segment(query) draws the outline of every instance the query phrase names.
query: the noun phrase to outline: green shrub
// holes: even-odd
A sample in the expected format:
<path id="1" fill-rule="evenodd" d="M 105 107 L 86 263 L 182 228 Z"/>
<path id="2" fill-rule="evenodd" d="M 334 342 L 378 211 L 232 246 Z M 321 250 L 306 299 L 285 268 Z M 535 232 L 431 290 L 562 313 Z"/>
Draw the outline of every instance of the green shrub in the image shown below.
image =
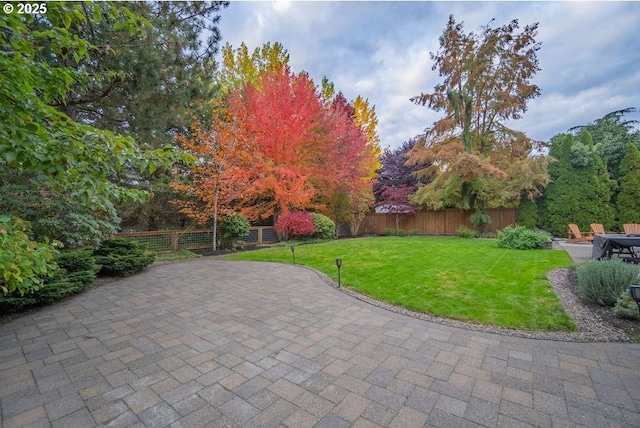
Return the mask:
<path id="1" fill-rule="evenodd" d="M 550 242 L 550 237 L 544 233 L 535 231 L 522 226 L 508 226 L 497 233 L 497 247 L 502 248 L 519 249 L 523 250 L 540 248 L 545 244 Z"/>
<path id="2" fill-rule="evenodd" d="M 36 300 L 36 304 L 41 305 L 45 305 L 53 303 L 63 298 L 73 294 L 76 294 L 82 291 L 87 287 L 81 283 L 63 279 L 59 281 L 49 283 L 33 294 Z"/>
<path id="3" fill-rule="evenodd" d="M 591 261 L 583 263 L 576 268 L 576 272 L 578 279 L 579 288 L 586 298 L 604 306 L 613 306 L 617 301 L 622 292 L 628 289 L 631 284 L 638 279 L 638 268 L 633 265 L 626 263 L 618 258 L 614 258 L 597 261 Z"/>
<path id="4" fill-rule="evenodd" d="M 457 230 L 457 236 L 463 238 L 477 238 L 481 235 L 480 234 L 477 230 L 472 229 L 465 226 L 459 226 Z"/>
<path id="5" fill-rule="evenodd" d="M 96 271 L 92 270 L 88 270 L 84 271 L 80 271 L 69 273 L 67 273 L 66 278 L 71 282 L 75 283 L 79 285 L 84 289 L 90 286 L 94 283 L 96 276 Z"/>
<path id="6" fill-rule="evenodd" d="M 640 319 L 640 313 L 637 305 L 635 301 L 631 296 L 628 290 L 624 290 L 620 295 L 614 307 L 614 313 L 617 318 L 636 320 Z"/>
<path id="7" fill-rule="evenodd" d="M 478 231 L 483 232 L 487 225 L 491 223 L 491 218 L 488 214 L 484 213 L 475 213 L 470 216 L 469 221 Z"/>
<path id="8" fill-rule="evenodd" d="M 329 240 L 334 238 L 336 229 L 335 223 L 329 218 L 323 214 L 312 212 L 311 215 L 313 220 L 313 224 L 317 231 L 313 236 L 317 238 L 325 239 Z"/>
<path id="9" fill-rule="evenodd" d="M 21 295 L 28 294 L 39 289 L 43 285 L 45 278 L 50 276 L 57 270 L 57 266 L 53 259 L 57 252 L 55 243 L 42 242 L 36 242 L 30 239 L 31 229 L 31 224 L 19 218 L 0 214 L 0 294 L 12 294 L 15 290 Z"/>
<path id="10" fill-rule="evenodd" d="M 228 217 L 223 221 L 221 226 L 224 231 L 223 235 L 224 241 L 230 243 L 232 247 L 235 240 L 240 237 L 247 236 L 250 231 L 250 223 L 244 215 L 240 214 L 236 214 Z"/>
<path id="11" fill-rule="evenodd" d="M 97 272 L 100 270 L 100 266 L 95 263 L 95 258 L 93 255 L 93 247 L 83 247 L 81 248 L 61 251 L 54 259 L 57 264 L 60 268 L 64 269 L 69 273 L 87 271 L 92 271 Z"/>
<path id="12" fill-rule="evenodd" d="M 153 262 L 155 258 L 155 254 L 146 252 L 137 242 L 121 238 L 104 240 L 94 252 L 96 263 L 102 267 L 98 274 L 106 276 L 128 276 L 137 273 L 145 267 Z"/>
<path id="13" fill-rule="evenodd" d="M 0 313 L 17 313 L 29 308 L 37 304 L 37 301 L 33 295 L 29 294 L 21 296 L 19 293 L 14 292 L 9 294 L 4 294 L 0 293 Z"/>
<path id="14" fill-rule="evenodd" d="M 397 236 L 404 237 L 408 235 L 408 232 L 403 229 L 387 228 L 385 228 L 383 232 L 385 236 Z M 416 233 L 417 235 L 417 230 Z"/>
<path id="15" fill-rule="evenodd" d="M 16 291 L 8 295 L 0 297 L 0 308 L 3 312 L 12 313 L 19 312 L 31 307 L 50 304 L 70 295 L 80 293 L 94 283 L 99 266 L 95 264 L 91 248 L 82 248 L 80 249 L 66 250 L 56 255 L 55 260 L 59 267 L 47 281 L 37 290 L 23 296 Z"/>

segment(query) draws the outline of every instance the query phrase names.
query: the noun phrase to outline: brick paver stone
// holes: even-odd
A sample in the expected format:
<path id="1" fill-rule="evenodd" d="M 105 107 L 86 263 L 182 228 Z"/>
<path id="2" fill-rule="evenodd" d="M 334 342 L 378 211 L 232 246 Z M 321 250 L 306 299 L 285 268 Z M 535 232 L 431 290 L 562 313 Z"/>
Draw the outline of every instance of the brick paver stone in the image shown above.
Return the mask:
<path id="1" fill-rule="evenodd" d="M 448 327 L 375 307 L 338 290 L 324 276 L 304 267 L 284 264 L 237 262 L 205 258 L 196 260 L 153 266 L 134 276 L 112 282 L 0 325 L 0 428 L 36 426 L 71 427 L 114 426 L 133 427 L 297 427 L 502 427 L 535 426 L 640 427 L 640 343 L 570 343 L 511 337 Z"/>

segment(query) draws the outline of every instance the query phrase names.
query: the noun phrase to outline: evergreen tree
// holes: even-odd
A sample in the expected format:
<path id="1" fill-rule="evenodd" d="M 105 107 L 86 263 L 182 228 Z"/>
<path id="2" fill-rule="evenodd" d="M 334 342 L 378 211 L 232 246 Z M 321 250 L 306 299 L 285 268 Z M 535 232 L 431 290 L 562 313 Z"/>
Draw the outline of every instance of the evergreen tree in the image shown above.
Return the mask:
<path id="1" fill-rule="evenodd" d="M 526 227 L 532 229 L 538 226 L 539 218 L 538 207 L 536 201 L 532 200 L 524 194 L 521 198 L 518 210 L 518 217 L 517 219 L 518 225 Z"/>
<path id="2" fill-rule="evenodd" d="M 626 153 L 629 145 L 633 144 L 640 149 L 640 130 L 634 128 L 639 122 L 636 120 L 625 120 L 624 115 L 637 112 L 635 108 L 627 108 L 609 113 L 603 117 L 587 125 L 577 126 L 569 130 L 577 135 L 584 130 L 588 131 L 592 136 L 594 142 L 599 152 L 605 161 L 611 177 L 618 179 L 620 173 L 619 168 L 621 162 Z"/>
<path id="3" fill-rule="evenodd" d="M 566 236 L 569 223 L 576 223 L 581 229 L 588 230 L 591 223 L 602 223 L 606 229 L 611 229 L 614 222 L 611 205 L 612 183 L 608 176 L 604 162 L 595 149 L 592 138 L 588 132 L 583 131 L 578 138 L 568 134 L 561 134 L 553 137 L 550 155 L 555 161 L 550 164 L 548 169 L 552 181 L 546 189 L 542 205 L 543 228 L 556 236 Z"/>
<path id="4" fill-rule="evenodd" d="M 621 174 L 620 179 L 620 189 L 617 200 L 617 219 L 620 226 L 627 223 L 640 223 L 640 151 L 632 144 L 628 146 L 627 152 L 620 165 L 619 170 Z"/>
<path id="5" fill-rule="evenodd" d="M 173 136 L 187 130 L 194 115 L 210 117 L 210 100 L 216 96 L 214 55 L 218 52 L 220 12 L 229 2 L 166 1 L 138 1 L 118 3 L 106 2 L 80 3 L 85 20 L 70 27 L 72 34 L 96 47 L 74 67 L 84 72 L 84 81 L 77 83 L 69 97 L 55 100 L 52 104 L 76 121 L 131 137 L 137 142 L 143 151 L 173 145 Z M 169 203 L 178 196 L 176 192 L 169 188 L 171 170 L 162 168 L 152 172 L 141 174 L 129 170 L 111 179 L 123 185 L 148 191 L 153 197 L 143 204 L 119 204 L 117 209 L 125 227 L 153 230 L 182 223 L 186 220 Z M 136 32 L 122 24 L 133 17 L 140 22 Z M 65 60 L 53 55 L 49 60 L 57 65 Z"/>

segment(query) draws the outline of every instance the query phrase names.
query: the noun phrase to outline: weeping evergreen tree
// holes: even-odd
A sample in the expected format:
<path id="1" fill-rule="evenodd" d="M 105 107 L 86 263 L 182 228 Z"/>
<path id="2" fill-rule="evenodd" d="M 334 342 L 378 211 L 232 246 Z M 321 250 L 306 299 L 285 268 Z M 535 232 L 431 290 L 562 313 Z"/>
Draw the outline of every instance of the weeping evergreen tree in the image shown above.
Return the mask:
<path id="1" fill-rule="evenodd" d="M 575 223 L 583 230 L 589 230 L 591 223 L 602 223 L 606 229 L 612 229 L 614 224 L 614 213 L 610 204 L 613 184 L 608 175 L 604 162 L 597 152 L 590 134 L 584 130 L 578 137 L 568 134 L 561 134 L 553 137 L 549 156 L 556 160 L 549 165 L 549 173 L 552 180 L 546 190 L 542 204 L 542 214 L 543 228 L 556 236 L 566 236 L 569 223 Z"/>
<path id="2" fill-rule="evenodd" d="M 638 111 L 634 108 L 630 107 L 624 109 L 611 112 L 587 125 L 582 125 L 571 128 L 569 132 L 577 135 L 584 130 L 588 131 L 592 136 L 598 150 L 605 162 L 609 171 L 610 176 L 615 179 L 619 179 L 620 175 L 620 165 L 626 153 L 629 145 L 633 144 L 640 149 L 640 131 L 634 127 L 638 125 L 639 121 L 626 119 L 625 115 L 632 114 Z"/>
<path id="3" fill-rule="evenodd" d="M 621 162 L 619 170 L 620 172 L 620 189 L 617 200 L 617 219 L 620 226 L 626 223 L 640 223 L 640 152 L 634 144 L 629 145 L 625 156 Z"/>

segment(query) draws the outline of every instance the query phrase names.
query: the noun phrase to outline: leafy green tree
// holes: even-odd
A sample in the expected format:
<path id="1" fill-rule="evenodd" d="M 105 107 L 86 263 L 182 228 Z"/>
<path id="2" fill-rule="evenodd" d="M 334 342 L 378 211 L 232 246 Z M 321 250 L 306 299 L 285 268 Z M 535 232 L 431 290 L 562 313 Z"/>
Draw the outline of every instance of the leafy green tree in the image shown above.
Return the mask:
<path id="1" fill-rule="evenodd" d="M 591 223 L 602 223 L 606 229 L 611 229 L 614 222 L 614 214 L 610 204 L 612 192 L 613 183 L 609 178 L 604 163 L 598 153 L 588 132 L 583 131 L 578 138 L 568 134 L 561 134 L 553 137 L 551 144 L 550 155 L 555 161 L 549 164 L 549 173 L 551 177 L 551 182 L 545 192 L 542 204 L 542 221 L 544 229 L 556 236 L 566 236 L 569 223 L 575 223 L 583 230 L 589 230 Z"/>
<path id="2" fill-rule="evenodd" d="M 158 161 L 167 160 L 171 152 L 163 149 L 141 150 L 133 140 L 74 121 L 53 105 L 71 95 L 74 85 L 86 81 L 86 73 L 72 64 L 88 57 L 96 48 L 85 40 L 73 36 L 70 27 L 87 20 L 82 11 L 83 4 L 53 3 L 48 8 L 45 25 L 38 21 L 38 17 L 29 15 L 3 14 L 0 18 L 1 49 L 8 54 L 0 55 L 0 64 L 4 77 L 0 83 L 0 114 L 4 119 L 0 125 L 0 177 L 5 177 L 0 186 L 20 185 L 34 203 L 22 210 L 14 201 L 22 196 L 15 194 L 13 205 L 5 203 L 10 192 L 4 193 L 3 211 L 28 219 L 42 217 L 40 209 L 56 203 L 75 208 L 82 215 L 95 212 L 94 216 L 109 219 L 116 217 L 113 201 L 119 199 L 143 200 L 145 193 L 134 190 L 128 190 L 112 182 L 113 172 L 130 167 L 150 171 L 157 167 Z M 46 46 L 47 55 L 59 57 L 70 65 L 53 66 L 44 56 L 42 46 Z M 129 23 L 133 32 L 140 21 L 133 19 Z"/>
<path id="3" fill-rule="evenodd" d="M 600 154 L 604 158 L 611 176 L 616 179 L 620 176 L 619 165 L 627 152 L 628 146 L 632 144 L 640 149 L 640 131 L 633 126 L 638 124 L 638 120 L 625 120 L 625 115 L 636 112 L 636 108 L 627 108 L 609 113 L 589 124 L 574 127 L 569 130 L 577 135 L 582 130 L 588 131 L 592 136 L 594 142 Z"/>
<path id="4" fill-rule="evenodd" d="M 486 25 L 479 34 L 464 33 L 462 23 L 457 23 L 451 15 L 440 40 L 440 50 L 430 55 L 434 62 L 433 68 L 444 79 L 434 87 L 434 92 L 413 97 L 413 102 L 444 113 L 444 117 L 433 124 L 409 153 L 409 165 L 422 164 L 430 165 L 421 174 L 434 176 L 433 181 L 419 188 L 412 199 L 417 203 L 432 208 L 456 207 L 474 209 L 483 214 L 488 206 L 515 205 L 523 192 L 537 194 L 548 181 L 545 157 L 535 156 L 536 143 L 522 132 L 506 127 L 506 121 L 520 118 L 526 110 L 528 101 L 539 95 L 540 89 L 530 82 L 539 69 L 537 55 L 540 45 L 536 40 L 538 23 L 528 25 L 520 32 L 517 19 L 496 28 Z"/>
<path id="5" fill-rule="evenodd" d="M 4 75 L 0 82 L 0 165 L 0 191 L 3 195 L 1 211 L 18 219 L 5 227 L 7 235 L 18 234 L 20 221 L 49 214 L 42 207 L 46 205 L 67 204 L 79 213 L 96 218 L 110 219 L 115 212 L 114 200 L 142 200 L 147 196 L 145 192 L 126 188 L 111 180 L 115 173 L 133 169 L 152 173 L 158 166 L 167 166 L 180 157 L 170 148 L 149 149 L 141 148 L 131 137 L 124 137 L 73 120 L 54 105 L 71 97 L 76 85 L 87 84 L 89 76 L 78 64 L 91 56 L 98 48 L 86 40 L 76 37 L 71 28 L 88 23 L 83 9 L 95 3 L 73 3 L 53 2 L 47 4 L 48 10 L 46 16 L 7 14 L 0 15 L 0 69 Z M 20 185 L 31 192 L 28 203 L 21 205 L 15 201 L 22 196 L 16 193 L 12 201 L 3 191 L 6 185 Z M 119 11 L 129 17 L 122 23 L 133 35 L 138 31 L 142 21 L 129 13 L 123 6 Z M 16 273 L 15 289 L 28 291 L 30 287 L 23 274 L 29 270 Z M 79 239 L 94 240 L 105 230 L 88 230 Z M 26 248 L 26 257 L 37 256 L 39 248 Z M 18 182 L 3 180 L 12 174 Z M 45 236 L 36 236 L 37 241 L 44 241 Z M 60 60 L 54 64 L 51 60 L 52 56 Z M 45 261 L 45 271 L 52 267 Z M 35 196 L 39 194 L 43 202 L 39 202 Z M 92 19 L 102 19 L 100 13 Z M 41 246 L 51 248 L 45 241 Z M 54 199 L 63 194 L 65 199 Z"/>
<path id="6" fill-rule="evenodd" d="M 110 2 L 81 3 L 81 10 L 86 19 L 69 27 L 72 34 L 96 47 L 75 66 L 85 71 L 85 80 L 73 86 L 73 91 L 64 99 L 56 100 L 55 105 L 74 120 L 134 138 L 140 147 L 154 149 L 173 144 L 173 136 L 187 129 L 194 116 L 208 117 L 209 101 L 216 95 L 216 88 L 212 83 L 215 73 L 214 56 L 217 52 L 220 35 L 217 25 L 220 18 L 219 13 L 229 2 L 184 2 L 138 1 L 121 4 Z M 118 204 L 117 209 L 129 227 L 152 230 L 186 221 L 169 203 L 177 194 L 169 188 L 170 170 L 161 168 L 153 172 L 141 173 L 130 170 L 120 173 L 117 178 L 122 184 L 149 192 L 153 196 L 142 204 Z M 133 19 L 139 22 L 134 32 L 128 22 Z M 53 56 L 51 61 L 58 66 L 65 61 Z"/>
<path id="7" fill-rule="evenodd" d="M 627 152 L 621 163 L 619 168 L 620 174 L 620 189 L 617 200 L 617 210 L 618 224 L 621 226 L 628 223 L 640 223 L 640 151 L 633 143 L 628 146 Z"/>

